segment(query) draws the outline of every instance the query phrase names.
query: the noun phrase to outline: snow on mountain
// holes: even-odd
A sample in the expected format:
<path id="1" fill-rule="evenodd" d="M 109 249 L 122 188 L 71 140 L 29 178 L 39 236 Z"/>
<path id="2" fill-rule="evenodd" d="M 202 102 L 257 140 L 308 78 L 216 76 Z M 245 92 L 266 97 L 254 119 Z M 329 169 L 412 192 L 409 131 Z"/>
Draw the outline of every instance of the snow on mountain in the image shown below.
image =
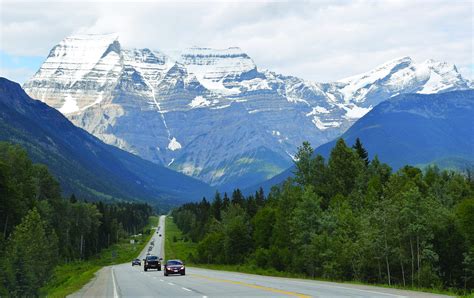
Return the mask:
<path id="1" fill-rule="evenodd" d="M 41 68 L 24 86 L 31 97 L 41 100 L 59 110 L 75 123 L 106 142 L 150 160 L 225 188 L 242 187 L 269 178 L 291 165 L 296 148 L 307 139 L 315 146 L 325 143 L 340 135 L 356 121 L 383 100 L 402 93 L 433 93 L 471 88 L 472 83 L 462 78 L 454 65 L 430 60 L 418 63 L 407 57 L 390 61 L 365 73 L 331 83 L 318 83 L 258 69 L 253 60 L 239 48 L 215 49 L 194 47 L 180 51 L 165 52 L 147 49 L 122 49 L 116 35 L 81 35 L 67 38 L 55 46 Z"/>

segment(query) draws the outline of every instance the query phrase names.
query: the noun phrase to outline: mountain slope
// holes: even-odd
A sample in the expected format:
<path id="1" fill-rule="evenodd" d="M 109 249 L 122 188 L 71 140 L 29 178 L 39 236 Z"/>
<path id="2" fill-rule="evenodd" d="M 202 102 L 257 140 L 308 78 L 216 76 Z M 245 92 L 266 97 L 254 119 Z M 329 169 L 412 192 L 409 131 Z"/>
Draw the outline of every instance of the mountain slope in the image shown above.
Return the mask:
<path id="1" fill-rule="evenodd" d="M 27 93 L 61 111 L 74 123 L 106 142 L 158 164 L 172 168 L 221 188 L 244 187 L 276 175 L 292 164 L 292 158 L 298 145 L 307 139 L 315 146 L 323 144 L 342 134 L 358 119 L 380 102 L 398 94 L 409 93 L 436 93 L 470 88 L 470 83 L 461 76 L 454 65 L 430 60 L 418 63 L 407 57 L 390 61 L 366 73 L 332 83 L 320 83 L 260 70 L 247 54 L 235 47 L 220 50 L 205 48 L 193 48 L 166 53 L 155 50 L 122 48 L 116 35 L 82 35 L 66 38 L 54 47 L 39 70 L 24 86 Z"/>
<path id="2" fill-rule="evenodd" d="M 33 161 L 46 164 L 61 183 L 62 188 L 66 194 L 74 193 L 80 197 L 88 199 L 109 199 L 114 198 L 128 200 L 144 200 L 161 206 L 179 203 L 198 199 L 213 191 L 210 187 L 203 183 L 187 176 L 157 165 L 115 147 L 103 143 L 98 139 L 85 131 L 76 127 L 60 113 L 43 103 L 29 98 L 19 85 L 0 77 L 0 140 L 21 144 L 27 149 Z"/>
<path id="3" fill-rule="evenodd" d="M 457 167 L 459 169 L 474 164 L 474 90 L 467 90 L 463 91 L 454 91 L 438 94 L 405 94 L 394 97 L 381 103 L 360 119 L 342 135 L 348 145 L 353 145 L 358 136 L 369 153 L 370 158 L 376 155 L 384 162 L 397 169 L 407 164 L 423 166 L 429 164 L 435 164 L 443 168 Z M 291 167 L 280 174 L 264 182 L 248 188 L 246 192 L 253 192 L 261 186 L 267 191 L 273 186 L 280 183 L 292 175 L 295 167 Z M 315 152 L 327 158 L 335 144 L 336 139 L 316 148 Z"/>
<path id="4" fill-rule="evenodd" d="M 404 94 L 381 103 L 365 116 L 358 121 L 346 132 L 342 136 L 349 144 L 353 144 L 356 138 L 360 137 L 371 158 L 376 154 L 379 158 L 397 169 L 407 164 L 426 164 L 448 158 L 460 158 L 466 160 L 474 160 L 474 89 L 465 91 L 455 91 L 439 94 Z M 316 151 L 327 156 L 334 145 L 335 141 L 319 146 Z"/>

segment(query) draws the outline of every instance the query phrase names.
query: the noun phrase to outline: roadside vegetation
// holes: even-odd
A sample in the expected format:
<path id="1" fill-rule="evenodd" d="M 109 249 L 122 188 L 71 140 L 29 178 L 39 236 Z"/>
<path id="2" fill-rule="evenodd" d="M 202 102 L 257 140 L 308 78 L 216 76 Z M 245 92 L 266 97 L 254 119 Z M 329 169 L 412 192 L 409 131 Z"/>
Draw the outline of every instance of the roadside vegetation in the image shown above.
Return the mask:
<path id="1" fill-rule="evenodd" d="M 179 259 L 183 261 L 187 264 L 194 259 L 193 257 L 195 254 L 197 247 L 197 243 L 191 241 L 188 236 L 183 235 L 180 229 L 176 225 L 173 221 L 172 217 L 168 216 L 167 215 L 165 223 L 165 256 L 166 260 L 173 259 Z"/>
<path id="2" fill-rule="evenodd" d="M 138 254 L 139 247 L 128 244 L 130 235 L 141 233 L 146 235 L 141 238 L 142 244 L 151 231 L 146 228 L 153 210 L 149 205 L 142 203 L 129 203 L 121 202 L 106 204 L 99 202 L 89 202 L 78 199 L 73 195 L 69 198 L 62 198 L 59 184 L 45 166 L 32 163 L 27 154 L 20 146 L 0 142 L 0 296 L 35 296 L 55 293 L 59 296 L 72 293 L 64 288 L 78 289 L 78 285 L 83 284 L 102 266 L 130 260 Z"/>
<path id="3" fill-rule="evenodd" d="M 349 282 L 364 283 L 463 295 L 469 295 L 474 287 L 474 179 L 470 172 L 464 173 L 441 171 L 434 166 L 423 170 L 408 165 L 395 172 L 376 157 L 369 161 L 367 152 L 359 140 L 350 148 L 340 138 L 327 161 L 321 156 L 314 156 L 312 147 L 306 141 L 298 150 L 295 177 L 276 187 L 266 197 L 262 190 L 246 197 L 237 189 L 230 195 L 217 193 L 211 203 L 204 198 L 201 202 L 185 204 L 172 212 L 173 220 L 183 233 L 178 239 L 188 239 L 196 244 L 194 252 L 186 252 L 188 262 L 212 268 L 282 276 L 290 276 Z"/>
<path id="4" fill-rule="evenodd" d="M 151 216 L 148 225 L 140 236 L 121 239 L 119 242 L 104 250 L 99 254 L 86 261 L 77 261 L 57 266 L 54 270 L 53 275 L 45 286 L 40 289 L 41 296 L 60 297 L 64 297 L 79 290 L 93 278 L 95 273 L 102 267 L 129 262 L 137 257 L 152 237 L 155 231 L 150 228 L 158 226 L 158 217 Z M 134 239 L 136 244 L 131 244 L 129 239 Z"/>

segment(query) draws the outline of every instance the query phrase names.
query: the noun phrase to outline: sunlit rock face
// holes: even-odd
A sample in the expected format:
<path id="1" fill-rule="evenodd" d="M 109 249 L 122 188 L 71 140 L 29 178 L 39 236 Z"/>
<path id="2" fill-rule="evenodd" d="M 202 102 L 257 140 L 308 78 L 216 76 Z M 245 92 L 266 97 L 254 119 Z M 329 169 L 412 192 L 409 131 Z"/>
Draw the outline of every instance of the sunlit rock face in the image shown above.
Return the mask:
<path id="1" fill-rule="evenodd" d="M 436 93 L 469 88 L 469 82 L 463 79 L 454 65 L 430 60 L 418 64 L 408 57 L 388 62 L 366 73 L 331 83 L 318 83 L 258 69 L 253 60 L 239 48 L 233 47 L 227 49 L 193 48 L 165 53 L 157 50 L 122 48 L 116 35 L 83 35 L 66 38 L 54 47 L 40 69 L 23 87 L 29 95 L 59 110 L 78 126 L 97 136 L 104 141 L 157 163 L 165 165 L 224 189 L 248 186 L 267 179 L 290 166 L 297 147 L 307 139 L 315 147 L 339 136 L 357 120 L 383 100 L 402 93 Z"/>

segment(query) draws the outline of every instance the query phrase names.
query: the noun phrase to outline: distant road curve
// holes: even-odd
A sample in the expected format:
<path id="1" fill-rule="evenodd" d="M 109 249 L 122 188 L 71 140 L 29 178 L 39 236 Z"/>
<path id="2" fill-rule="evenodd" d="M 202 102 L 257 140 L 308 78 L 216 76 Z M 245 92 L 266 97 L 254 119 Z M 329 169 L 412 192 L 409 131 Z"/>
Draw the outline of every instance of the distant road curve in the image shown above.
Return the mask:
<path id="1" fill-rule="evenodd" d="M 357 285 L 288 278 L 273 277 L 231 272 L 187 267 L 185 276 L 164 276 L 162 271 L 150 271 L 144 272 L 143 267 L 136 266 L 132 267 L 131 263 L 105 267 L 99 271 L 94 279 L 70 297 L 136 297 L 140 296 L 157 297 L 259 297 L 383 297 L 387 298 L 400 297 L 450 297 L 442 295 L 362 285 Z M 159 237 L 157 232 L 153 238 L 156 242 L 151 253 L 164 258 L 165 216 L 161 216 L 159 222 L 159 232 L 163 237 Z M 139 256 L 143 258 L 147 251 L 149 243 Z"/>

